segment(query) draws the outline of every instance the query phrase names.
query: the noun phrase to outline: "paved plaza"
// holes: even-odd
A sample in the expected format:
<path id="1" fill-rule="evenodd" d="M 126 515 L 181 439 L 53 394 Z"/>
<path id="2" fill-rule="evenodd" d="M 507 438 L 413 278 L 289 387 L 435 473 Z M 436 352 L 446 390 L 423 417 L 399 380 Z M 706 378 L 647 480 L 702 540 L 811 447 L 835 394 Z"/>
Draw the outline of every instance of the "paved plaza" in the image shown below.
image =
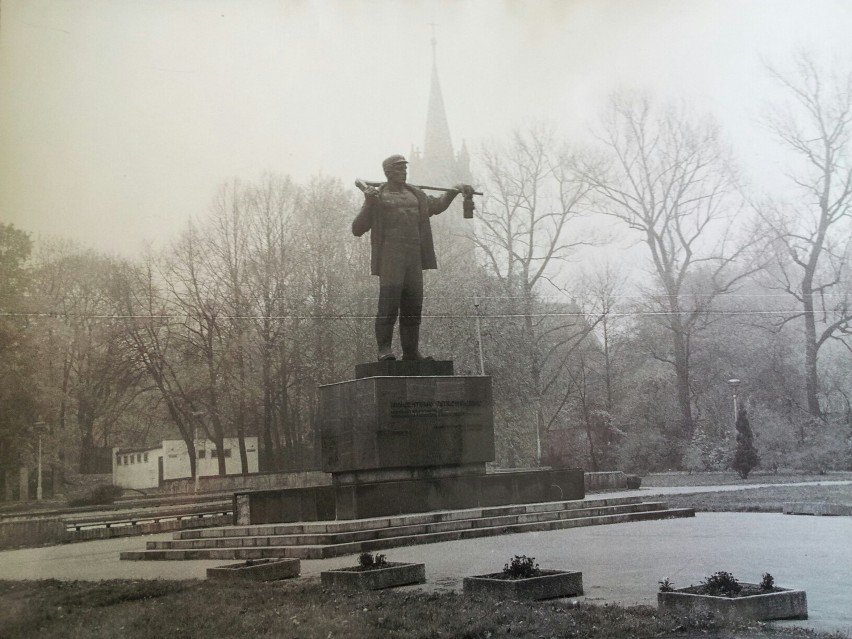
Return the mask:
<path id="1" fill-rule="evenodd" d="M 532 556 L 544 568 L 562 568 L 583 571 L 586 602 L 655 605 L 658 582 L 667 577 L 677 586 L 690 585 L 719 570 L 731 571 L 740 581 L 759 581 L 763 572 L 772 573 L 778 585 L 807 590 L 810 620 L 783 622 L 826 631 L 839 631 L 852 635 L 852 517 L 821 517 L 758 513 L 698 513 L 695 518 L 639 522 L 542 532 L 535 532 L 390 549 L 385 552 L 390 560 L 425 562 L 428 583 L 411 589 L 460 589 L 463 576 L 498 571 L 514 554 Z M 35 579 L 44 578 L 92 580 L 122 578 L 170 579 L 205 578 L 206 568 L 233 562 L 221 561 L 119 561 L 119 551 L 142 549 L 148 539 L 169 539 L 171 534 L 164 534 L 0 552 L 0 579 Z M 302 562 L 302 578 L 317 578 L 322 570 L 354 564 L 353 556 Z"/>

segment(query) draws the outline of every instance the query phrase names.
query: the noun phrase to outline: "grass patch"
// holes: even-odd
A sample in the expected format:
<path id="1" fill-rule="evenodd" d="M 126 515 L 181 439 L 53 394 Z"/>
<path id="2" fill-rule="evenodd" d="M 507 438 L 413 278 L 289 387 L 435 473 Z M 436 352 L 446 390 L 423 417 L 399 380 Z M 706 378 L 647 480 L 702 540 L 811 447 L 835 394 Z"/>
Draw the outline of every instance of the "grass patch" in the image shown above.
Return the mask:
<path id="1" fill-rule="evenodd" d="M 755 637 L 832 637 L 790 627 L 780 631 L 759 623 L 733 627 L 713 618 L 682 619 L 660 614 L 652 607 L 599 606 L 558 601 L 528 603 L 469 597 L 454 592 L 429 594 L 414 590 L 355 593 L 323 590 L 315 579 L 268 583 L 222 584 L 200 581 L 166 582 L 156 581 L 64 582 L 0 582 L 0 635 L 11 638 L 144 637 L 194 638 L 299 637 L 304 639 L 338 637 L 378 638 L 497 637 L 561 637 L 618 638 L 716 636 L 733 631 Z"/>
<path id="2" fill-rule="evenodd" d="M 782 512 L 783 503 L 799 501 L 844 504 L 852 504 L 852 485 L 826 486 L 815 484 L 804 486 L 770 486 L 758 488 L 746 488 L 740 490 L 720 492 L 707 492 L 665 495 L 664 500 L 670 507 L 681 508 L 693 508 L 698 511 L 707 512 Z"/>
<path id="3" fill-rule="evenodd" d="M 764 471 L 753 471 L 746 480 L 741 479 L 736 472 L 711 472 L 689 473 L 685 472 L 653 473 L 642 477 L 642 488 L 659 487 L 677 487 L 723 485 L 779 484 L 809 482 L 814 483 L 830 481 L 852 481 L 852 472 L 828 472 L 824 474 L 814 474 L 787 472 L 772 473 Z"/>

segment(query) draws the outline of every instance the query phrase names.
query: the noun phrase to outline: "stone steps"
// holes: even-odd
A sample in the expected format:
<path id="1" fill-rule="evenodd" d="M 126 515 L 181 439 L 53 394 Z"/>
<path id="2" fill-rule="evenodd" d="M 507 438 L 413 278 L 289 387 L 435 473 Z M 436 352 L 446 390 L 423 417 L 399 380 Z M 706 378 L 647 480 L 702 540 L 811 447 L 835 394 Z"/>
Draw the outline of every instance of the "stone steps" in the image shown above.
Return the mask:
<path id="1" fill-rule="evenodd" d="M 226 548 L 269 546 L 315 546 L 367 541 L 379 539 L 503 526 L 554 520 L 662 510 L 666 506 L 661 503 L 637 503 L 612 506 L 566 510 L 544 511 L 441 521 L 340 532 L 314 532 L 283 534 L 273 534 L 214 537 L 176 535 L 173 541 L 147 542 L 147 550 L 184 549 L 196 549 L 209 547 Z"/>
<path id="2" fill-rule="evenodd" d="M 194 559 L 239 560 L 284 557 L 304 559 L 319 559 L 403 546 L 525 532 L 555 530 L 582 526 L 601 525 L 656 519 L 694 516 L 694 509 L 668 509 L 665 504 L 657 502 L 642 503 L 639 498 L 619 498 L 570 501 L 448 511 L 359 520 L 240 526 L 176 532 L 172 541 L 148 542 L 146 550 L 122 552 L 121 560 L 190 560 Z"/>
<path id="3" fill-rule="evenodd" d="M 640 497 L 621 497 L 619 498 L 599 498 L 545 502 L 439 511 L 359 519 L 249 525 L 238 525 L 215 529 L 186 530 L 174 535 L 174 539 L 188 539 L 239 536 L 338 533 L 354 531 L 375 530 L 391 527 L 483 518 L 564 510 L 568 511 L 572 510 L 642 504 Z"/>

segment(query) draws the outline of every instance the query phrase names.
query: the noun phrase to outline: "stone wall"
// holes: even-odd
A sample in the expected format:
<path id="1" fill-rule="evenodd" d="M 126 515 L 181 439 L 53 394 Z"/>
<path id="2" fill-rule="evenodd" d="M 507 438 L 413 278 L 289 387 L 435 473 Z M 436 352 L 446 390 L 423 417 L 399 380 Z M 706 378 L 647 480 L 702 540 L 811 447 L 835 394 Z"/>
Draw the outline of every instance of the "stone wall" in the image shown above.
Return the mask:
<path id="1" fill-rule="evenodd" d="M 8 521 L 0 522 L 0 548 L 31 547 L 59 543 L 64 540 L 65 526 L 59 519 L 51 518 L 49 519 L 38 519 L 18 521 Z"/>
<path id="2" fill-rule="evenodd" d="M 598 473 L 585 473 L 586 491 L 591 492 L 602 490 L 623 490 L 630 487 L 627 480 L 628 476 L 619 470 Z"/>
<path id="3" fill-rule="evenodd" d="M 262 473 L 246 475 L 216 476 L 205 476 L 199 478 L 199 492 L 206 493 L 212 493 L 231 492 L 249 490 L 267 490 L 281 488 L 299 488 L 315 486 L 331 485 L 331 475 L 318 471 L 309 471 L 282 473 Z M 156 491 L 145 491 L 167 495 L 185 495 L 194 493 L 195 481 L 191 477 L 165 481 Z"/>

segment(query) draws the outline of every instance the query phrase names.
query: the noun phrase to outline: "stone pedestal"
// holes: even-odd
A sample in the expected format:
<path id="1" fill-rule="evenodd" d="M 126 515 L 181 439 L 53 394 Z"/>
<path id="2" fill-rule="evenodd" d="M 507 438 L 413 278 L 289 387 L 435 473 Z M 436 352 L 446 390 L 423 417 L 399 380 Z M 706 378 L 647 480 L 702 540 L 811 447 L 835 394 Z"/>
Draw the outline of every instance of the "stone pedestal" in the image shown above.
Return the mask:
<path id="1" fill-rule="evenodd" d="M 234 501 L 235 518 L 239 524 L 251 524 L 338 519 L 356 519 L 421 512 L 584 498 L 583 470 L 569 469 L 486 474 L 486 464 L 495 458 L 493 402 L 490 376 L 454 376 L 452 361 L 378 361 L 357 366 L 355 379 L 319 387 L 319 420 L 321 432 L 322 470 L 332 475 L 332 486 L 235 494 Z"/>
<path id="2" fill-rule="evenodd" d="M 382 376 L 357 379 L 320 387 L 320 413 L 322 470 L 333 474 L 336 483 L 408 479 L 466 474 L 473 470 L 484 473 L 484 464 L 494 459 L 493 411 L 490 376 Z"/>

